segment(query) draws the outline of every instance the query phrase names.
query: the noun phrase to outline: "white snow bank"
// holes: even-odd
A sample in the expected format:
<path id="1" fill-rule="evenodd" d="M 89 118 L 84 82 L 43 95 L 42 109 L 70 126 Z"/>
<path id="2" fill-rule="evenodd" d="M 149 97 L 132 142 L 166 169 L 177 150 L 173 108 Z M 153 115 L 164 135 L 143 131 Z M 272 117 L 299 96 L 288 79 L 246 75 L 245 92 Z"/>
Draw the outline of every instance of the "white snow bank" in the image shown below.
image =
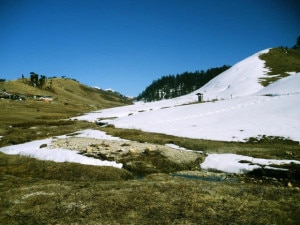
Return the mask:
<path id="1" fill-rule="evenodd" d="M 141 101 L 139 102 L 135 102 L 133 105 L 123 106 L 112 108 L 96 111 L 85 114 L 81 116 L 71 118 L 71 119 L 76 120 L 83 120 L 91 122 L 95 122 L 96 121 L 100 118 L 110 118 L 117 117 L 115 118 L 125 117 L 140 113 L 149 111 L 153 111 L 176 106 L 188 103 L 196 102 L 197 100 L 197 95 L 193 96 L 188 96 L 171 99 L 164 100 L 153 102 L 148 102 L 146 103 Z M 106 122 L 112 120 L 110 119 L 105 119 L 104 121 Z"/>
<path id="2" fill-rule="evenodd" d="M 292 160 L 274 160 L 255 158 L 252 157 L 233 154 L 211 154 L 206 157 L 204 162 L 201 164 L 201 168 L 204 169 L 212 169 L 229 173 L 243 174 L 254 170 L 255 169 L 261 168 L 261 166 L 269 166 L 270 164 L 279 165 L 294 163 L 296 164 L 300 164 L 300 161 Z M 251 166 L 249 163 L 240 163 L 241 160 L 251 162 Z M 257 165 L 252 165 L 255 164 Z"/>
<path id="3" fill-rule="evenodd" d="M 214 99 L 229 99 L 237 97 L 246 96 L 255 93 L 264 87 L 258 82 L 260 77 L 265 77 L 268 70 L 264 68 L 265 62 L 259 59 L 259 55 L 266 53 L 270 50 L 266 49 L 255 54 L 239 62 L 234 65 L 229 69 L 225 71 L 213 79 L 205 85 L 190 95 L 194 95 L 197 93 L 203 93 L 203 99 L 206 101 Z"/>
<path id="4" fill-rule="evenodd" d="M 261 135 L 286 137 L 296 141 L 300 140 L 300 93 L 293 95 L 285 95 L 273 97 L 263 96 L 250 96 L 237 98 L 229 100 L 218 101 L 214 103 L 205 103 L 174 107 L 158 110 L 145 112 L 126 117 L 118 118 L 110 122 L 118 128 L 140 129 L 144 131 L 162 133 L 171 135 L 191 138 L 230 141 L 244 141 L 249 138 Z"/>
<path id="5" fill-rule="evenodd" d="M 169 144 L 165 144 L 165 146 L 175 149 L 180 150 L 185 150 L 187 149 L 174 144 L 168 143 Z"/>
<path id="6" fill-rule="evenodd" d="M 178 150 L 182 151 L 191 152 L 203 153 L 203 151 L 198 151 L 186 149 L 187 148 L 181 147 L 179 146 L 174 144 L 168 143 L 169 144 L 165 144 L 165 146 Z"/>
<path id="7" fill-rule="evenodd" d="M 87 165 L 104 166 L 110 166 L 118 168 L 122 168 L 123 164 L 110 161 L 105 161 L 93 158 L 80 155 L 78 151 L 59 148 L 55 149 L 51 149 L 47 147 L 43 148 L 39 148 L 42 144 L 46 144 L 48 147 L 50 143 L 54 140 L 50 138 L 46 139 L 15 145 L 0 148 L 0 151 L 6 154 L 15 155 L 22 155 L 31 157 L 36 158 L 40 160 L 47 160 L 57 162 L 71 162 L 83 164 Z M 122 140 L 117 138 L 107 135 L 103 132 L 95 130 L 83 130 L 85 131 L 80 131 L 78 137 L 85 137 L 101 139 L 110 140 Z M 57 138 L 69 138 L 65 135 Z"/>
<path id="8" fill-rule="evenodd" d="M 120 140 L 125 141 L 125 139 L 122 139 L 118 137 L 116 137 L 109 135 L 102 131 L 90 129 L 85 129 L 87 130 L 83 130 L 76 132 L 76 136 L 75 134 L 74 137 L 91 138 L 103 140 Z"/>
<path id="9" fill-rule="evenodd" d="M 275 82 L 272 83 L 257 93 L 259 95 L 278 95 L 295 94 L 300 93 L 300 73 L 296 73 L 287 77 L 280 79 Z"/>

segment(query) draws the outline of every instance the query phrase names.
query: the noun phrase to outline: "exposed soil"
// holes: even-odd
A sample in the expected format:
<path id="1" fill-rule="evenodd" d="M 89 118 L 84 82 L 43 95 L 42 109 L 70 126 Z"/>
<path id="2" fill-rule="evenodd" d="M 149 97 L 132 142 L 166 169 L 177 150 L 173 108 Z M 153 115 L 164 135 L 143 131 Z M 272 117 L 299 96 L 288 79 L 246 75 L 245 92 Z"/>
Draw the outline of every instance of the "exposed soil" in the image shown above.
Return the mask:
<path id="1" fill-rule="evenodd" d="M 61 148 L 78 151 L 84 155 L 104 160 L 115 161 L 123 164 L 124 169 L 129 171 L 136 175 L 145 175 L 153 173 L 170 173 L 183 170 L 195 170 L 200 169 L 200 163 L 203 162 L 205 156 L 201 153 L 193 151 L 189 151 L 174 149 L 170 147 L 162 145 L 134 142 L 136 141 L 114 140 L 102 140 L 90 138 L 73 137 L 69 137 L 65 139 L 55 139 L 48 148 Z"/>

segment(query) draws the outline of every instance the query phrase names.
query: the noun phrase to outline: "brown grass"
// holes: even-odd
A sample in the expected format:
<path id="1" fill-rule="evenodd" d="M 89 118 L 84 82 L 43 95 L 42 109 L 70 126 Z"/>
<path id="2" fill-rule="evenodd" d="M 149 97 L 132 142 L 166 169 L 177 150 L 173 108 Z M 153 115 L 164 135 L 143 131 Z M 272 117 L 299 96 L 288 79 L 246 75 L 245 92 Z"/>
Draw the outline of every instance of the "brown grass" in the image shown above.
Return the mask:
<path id="1" fill-rule="evenodd" d="M 268 86 L 269 84 L 274 82 L 282 78 L 289 76 L 290 75 L 286 72 L 300 72 L 300 52 L 299 50 L 284 48 L 285 47 L 281 47 L 277 48 L 272 49 L 267 53 L 260 55 L 259 58 L 265 61 L 265 67 L 269 69 L 271 71 L 266 75 L 270 75 L 269 76 L 262 78 L 260 78 L 260 83 L 264 86 Z"/>
<path id="2" fill-rule="evenodd" d="M 268 184 L 248 182 L 244 183 L 210 182 L 171 177 L 165 174 L 153 174 L 141 180 L 126 180 L 131 177 L 126 171 L 107 167 L 96 167 L 65 163 L 61 164 L 39 161 L 33 159 L 0 155 L 0 223 L 13 225 L 22 224 L 174 224 L 283 224 L 297 224 L 300 218 L 298 213 L 300 209 L 299 203 L 300 195 L 299 189 L 291 187 L 286 187 L 276 183 Z"/>

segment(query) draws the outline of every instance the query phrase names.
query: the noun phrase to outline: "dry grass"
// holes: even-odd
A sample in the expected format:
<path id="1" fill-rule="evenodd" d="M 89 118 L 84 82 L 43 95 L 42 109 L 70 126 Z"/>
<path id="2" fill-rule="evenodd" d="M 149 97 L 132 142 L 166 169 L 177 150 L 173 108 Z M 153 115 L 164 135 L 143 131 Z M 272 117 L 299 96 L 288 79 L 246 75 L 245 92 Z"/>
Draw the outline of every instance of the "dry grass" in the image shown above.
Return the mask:
<path id="1" fill-rule="evenodd" d="M 300 209 L 299 201 L 300 197 L 300 189 L 275 185 L 244 183 L 209 182 L 179 178 L 173 178 L 165 174 L 153 174 L 141 180 L 126 180 L 131 177 L 126 171 L 118 169 L 105 167 L 96 167 L 68 164 L 59 164 L 39 161 L 22 157 L 17 158 L 9 156 L 1 157 L 0 166 L 1 170 L 0 191 L 0 221 L 4 224 L 90 224 L 216 224 L 297 224 L 300 218 L 298 213 Z"/>
<path id="2" fill-rule="evenodd" d="M 22 143 L 29 141 L 76 131 L 76 129 L 85 129 L 94 125 L 82 122 L 61 121 L 92 110 L 131 104 L 129 100 L 124 97 L 112 92 L 103 91 L 83 85 L 76 81 L 70 79 L 54 78 L 52 82 L 52 88 L 49 90 L 49 80 L 44 88 L 40 89 L 29 85 L 21 79 L 12 81 L 1 82 L 0 90 L 4 89 L 9 92 L 27 95 L 44 95 L 53 97 L 53 102 L 48 102 L 38 101 L 35 99 L 28 99 L 25 101 L 18 101 L 6 99 L 0 99 L 0 136 L 4 136 L 0 141 L 0 146 Z"/>
<path id="3" fill-rule="evenodd" d="M 23 95 L 38 95 L 53 96 L 53 102 L 45 102 L 37 101 L 34 99 L 27 99 L 27 101 L 15 101 L 4 99 L 0 99 L 0 123 L 14 123 L 39 119 L 45 120 L 48 119 L 68 118 L 86 112 L 99 109 L 131 104 L 131 101 L 124 97 L 116 93 L 101 90 L 89 87 L 70 79 L 55 78 L 53 81 L 53 85 L 51 89 L 47 88 L 50 81 L 48 80 L 47 85 L 42 89 L 37 88 L 24 83 L 22 79 L 11 81 L 7 81 L 1 84 L 0 90 L 4 89 L 11 93 L 17 93 Z"/>
<path id="4" fill-rule="evenodd" d="M 269 69 L 270 71 L 268 74 L 269 76 L 260 79 L 260 83 L 264 86 L 268 86 L 271 83 L 285 77 L 289 76 L 290 75 L 286 72 L 300 72 L 300 51 L 298 50 L 285 48 L 283 47 L 279 47 L 281 48 L 277 48 L 269 49 L 271 50 L 267 53 L 260 55 L 260 59 L 264 60 L 265 62 L 265 67 Z"/>

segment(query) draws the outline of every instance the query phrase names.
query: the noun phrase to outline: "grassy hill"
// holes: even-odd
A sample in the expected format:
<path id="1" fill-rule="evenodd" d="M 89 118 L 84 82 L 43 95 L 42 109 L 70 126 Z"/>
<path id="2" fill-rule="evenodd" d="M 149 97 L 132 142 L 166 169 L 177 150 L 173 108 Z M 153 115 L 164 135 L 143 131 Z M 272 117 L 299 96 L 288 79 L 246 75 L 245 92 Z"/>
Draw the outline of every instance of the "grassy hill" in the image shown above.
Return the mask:
<path id="1" fill-rule="evenodd" d="M 101 90 L 84 85 L 74 80 L 66 78 L 55 78 L 47 80 L 46 84 L 41 88 L 39 88 L 29 85 L 27 78 L 2 82 L 0 84 L 0 90 L 6 90 L 6 92 L 13 93 L 26 97 L 26 101 L 17 101 L 5 99 L 0 99 L 0 110 L 1 108 L 0 121 L 1 124 L 14 124 L 22 122 L 41 120 L 62 119 L 77 115 L 89 111 L 131 104 L 132 102 L 127 98 L 115 92 Z M 30 96 L 37 96 L 51 96 L 53 100 L 52 102 L 37 101 L 37 99 L 27 97 Z"/>
<path id="2" fill-rule="evenodd" d="M 0 98 L 0 138 L 0 146 L 22 143 L 43 138 L 74 132 L 81 129 L 90 128 L 93 124 L 80 121 L 76 121 L 64 120 L 72 117 L 77 116 L 85 112 L 124 105 L 133 104 L 129 99 L 115 92 L 101 90 L 84 85 L 72 79 L 58 78 L 53 78 L 51 87 L 50 84 L 51 80 L 48 80 L 42 89 L 28 85 L 27 78 L 2 82 L 0 84 L 0 91 L 5 90 L 9 93 L 13 93 L 25 97 L 24 101 Z M 49 102 L 41 101 L 31 96 L 51 96 L 53 100 Z"/>
<path id="3" fill-rule="evenodd" d="M 267 74 L 268 76 L 260 79 L 260 83 L 264 86 L 268 86 L 271 83 L 284 77 L 290 76 L 288 72 L 300 72 L 300 50 L 280 47 L 278 48 L 274 48 L 272 49 L 267 53 L 260 55 L 260 59 L 264 60 L 265 62 L 265 66 L 271 71 Z"/>

